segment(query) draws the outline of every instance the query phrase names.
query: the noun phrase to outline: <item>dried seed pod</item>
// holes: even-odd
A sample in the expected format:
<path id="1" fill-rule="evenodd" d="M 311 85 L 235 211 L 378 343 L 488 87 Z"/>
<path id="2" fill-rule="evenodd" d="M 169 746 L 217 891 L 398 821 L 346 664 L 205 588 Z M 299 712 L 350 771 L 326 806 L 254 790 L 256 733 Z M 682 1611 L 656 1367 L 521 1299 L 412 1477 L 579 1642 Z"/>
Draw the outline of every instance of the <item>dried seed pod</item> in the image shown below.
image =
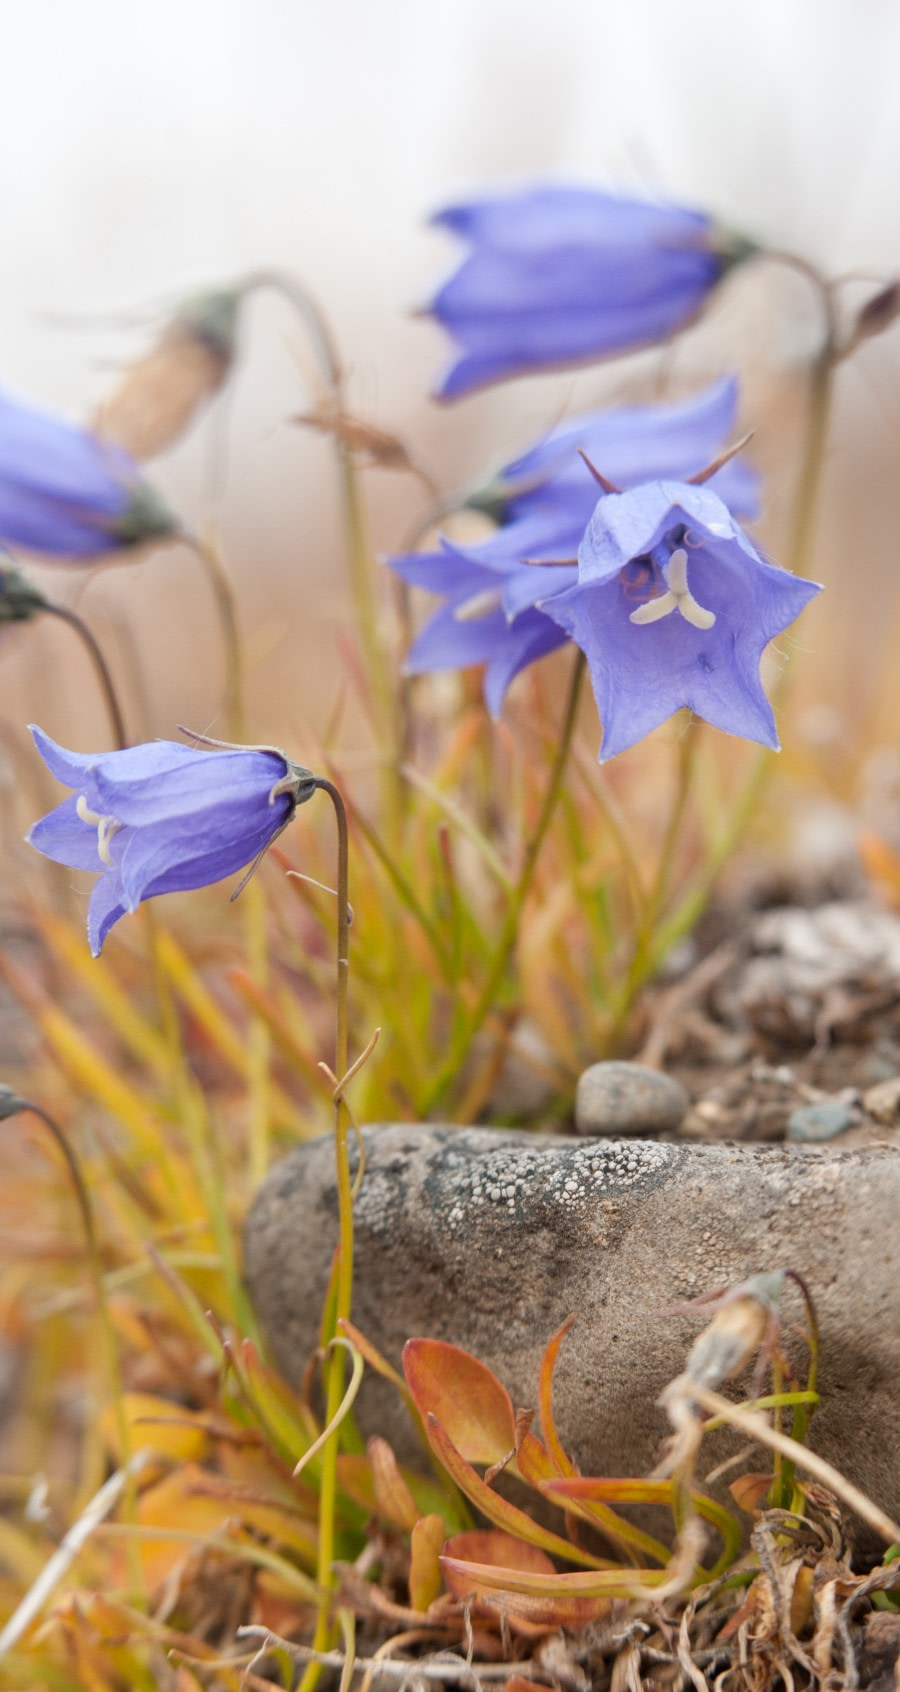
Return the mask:
<path id="1" fill-rule="evenodd" d="M 200 408 L 212 398 L 229 374 L 235 355 L 237 317 L 243 289 L 235 288 L 204 293 L 188 301 L 169 322 L 155 346 L 128 368 L 118 388 L 100 407 L 94 426 L 98 434 L 121 445 L 140 461 L 151 458 L 167 448 L 189 428 Z"/>

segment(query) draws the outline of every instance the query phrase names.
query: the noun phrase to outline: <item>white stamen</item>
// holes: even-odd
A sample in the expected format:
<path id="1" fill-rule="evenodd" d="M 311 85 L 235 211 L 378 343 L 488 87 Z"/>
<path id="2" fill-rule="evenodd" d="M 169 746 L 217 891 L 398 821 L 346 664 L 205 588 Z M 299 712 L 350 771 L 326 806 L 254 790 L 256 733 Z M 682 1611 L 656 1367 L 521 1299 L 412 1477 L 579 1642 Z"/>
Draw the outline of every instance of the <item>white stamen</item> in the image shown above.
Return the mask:
<path id="1" fill-rule="evenodd" d="M 700 606 L 689 592 L 679 599 L 678 608 L 682 616 L 695 627 L 705 630 L 710 628 L 716 623 L 716 616 L 714 612 Z"/>
<path id="2" fill-rule="evenodd" d="M 640 606 L 630 614 L 630 621 L 635 624 L 642 625 L 653 623 L 663 618 L 677 608 L 678 602 L 674 593 L 668 592 L 649 600 Z"/>
<path id="3" fill-rule="evenodd" d="M 454 619 L 461 622 L 476 620 L 499 608 L 502 602 L 502 593 L 500 589 L 488 589 L 476 594 L 456 608 L 454 615 Z"/>
<path id="4" fill-rule="evenodd" d="M 630 621 L 635 624 L 643 625 L 655 622 L 677 610 L 691 625 L 704 630 L 711 628 L 717 622 L 715 613 L 701 606 L 690 591 L 687 574 L 688 554 L 680 547 L 670 557 L 667 573 L 668 591 L 648 601 L 630 614 Z"/>
<path id="5" fill-rule="evenodd" d="M 97 843 L 98 855 L 103 863 L 110 868 L 115 868 L 110 849 L 111 841 L 124 825 L 112 816 L 104 816 L 90 810 L 88 806 L 86 796 L 80 794 L 76 802 L 76 813 L 81 821 L 97 828 L 98 839 Z"/>
<path id="6" fill-rule="evenodd" d="M 88 824 L 96 826 L 100 824 L 103 819 L 101 815 L 91 811 L 88 807 L 87 800 L 85 795 L 79 795 L 76 804 L 76 812 L 80 820 Z"/>

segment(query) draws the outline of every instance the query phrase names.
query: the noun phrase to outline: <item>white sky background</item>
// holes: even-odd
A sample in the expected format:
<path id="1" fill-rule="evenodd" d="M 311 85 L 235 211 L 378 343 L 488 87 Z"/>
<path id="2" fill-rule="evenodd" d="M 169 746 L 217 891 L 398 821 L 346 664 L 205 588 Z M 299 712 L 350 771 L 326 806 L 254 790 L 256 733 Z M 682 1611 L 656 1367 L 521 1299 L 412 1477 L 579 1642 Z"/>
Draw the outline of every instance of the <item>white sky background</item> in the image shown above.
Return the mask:
<path id="1" fill-rule="evenodd" d="M 423 226 L 428 209 L 482 186 L 548 174 L 652 191 L 712 209 L 731 222 L 836 269 L 900 270 L 900 7 L 895 0 L 616 0 L 293 0 L 0 0 L 0 199 L 3 239 L 0 273 L 0 383 L 76 415 L 87 413 L 109 381 L 109 365 L 140 349 L 141 335 L 92 318 L 142 309 L 261 265 L 283 266 L 306 279 L 331 313 L 361 411 L 408 436 L 450 487 L 507 458 L 572 400 L 572 378 L 533 379 L 441 411 L 426 398 L 447 351 L 440 332 L 408 315 L 453 261 L 453 245 Z M 312 615 L 326 628 L 340 612 L 338 524 L 327 446 L 283 424 L 304 403 L 302 338 L 280 306 L 258 302 L 247 329 L 244 369 L 231 408 L 152 470 L 173 501 L 198 521 L 208 508 L 210 454 L 228 442 L 226 491 L 219 509 L 227 548 L 272 681 L 294 688 L 298 715 L 317 708 L 297 671 L 297 624 Z M 197 667 L 197 635 L 208 603 L 182 557 L 96 577 L 84 602 L 99 611 L 120 603 L 151 617 L 168 589 L 167 698 L 158 666 L 151 681 L 153 732 L 168 732 L 168 708 L 195 721 L 213 695 Z M 887 468 L 900 446 L 897 370 L 878 349 L 841 398 L 848 418 L 871 415 Z M 419 497 L 387 476 L 372 479 L 376 544 L 396 545 Z M 328 643 L 319 640 L 313 694 L 327 693 Z M 772 363 L 795 353 L 789 316 Z M 46 709 L 46 727 L 62 734 L 68 712 Z M 279 567 L 281 619 L 273 618 L 271 590 Z M 64 630 L 42 636 L 55 655 L 65 644 Z M 601 391 L 578 377 L 579 402 Z M 847 447 L 845 476 L 864 462 Z M 799 297 L 790 307 L 799 322 L 810 305 Z M 84 320 L 60 328 L 53 314 Z"/>

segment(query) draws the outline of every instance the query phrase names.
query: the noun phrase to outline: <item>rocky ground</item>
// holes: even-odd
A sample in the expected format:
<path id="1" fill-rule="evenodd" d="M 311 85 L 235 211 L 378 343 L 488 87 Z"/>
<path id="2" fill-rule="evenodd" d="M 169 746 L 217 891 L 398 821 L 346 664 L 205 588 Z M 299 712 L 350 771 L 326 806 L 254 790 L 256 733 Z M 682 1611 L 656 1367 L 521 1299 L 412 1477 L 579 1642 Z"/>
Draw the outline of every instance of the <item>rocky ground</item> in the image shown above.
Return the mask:
<path id="1" fill-rule="evenodd" d="M 470 1349 L 506 1383 L 516 1405 L 532 1405 L 542 1348 L 569 1312 L 579 1317 L 560 1357 L 555 1400 L 562 1434 L 584 1473 L 647 1474 L 658 1460 L 667 1426 L 658 1395 L 682 1368 L 705 1316 L 684 1310 L 691 1297 L 776 1267 L 798 1269 L 812 1287 L 822 1330 L 821 1402 L 810 1442 L 897 1518 L 900 1493 L 900 918 L 857 888 L 789 897 L 757 889 L 745 905 L 713 912 L 667 979 L 647 994 L 632 1064 L 598 1065 L 581 1079 L 575 1121 L 546 1134 L 383 1125 L 367 1132 L 367 1171 L 356 1207 L 357 1269 L 354 1319 L 395 1366 L 405 1337 L 423 1333 Z M 830 1495 L 812 1485 L 802 1525 L 762 1516 L 753 1530 L 753 1551 L 763 1571 L 750 1586 L 660 1608 L 623 1606 L 601 1628 L 533 1649 L 528 1677 L 578 1692 L 648 1687 L 766 1691 L 780 1685 L 897 1692 L 900 1687 L 900 1614 L 877 1588 L 884 1543 Z M 327 1241 L 337 1231 L 332 1151 L 325 1141 L 301 1147 L 273 1171 L 251 1211 L 245 1244 L 249 1284 L 276 1358 L 293 1379 L 316 1343 Z M 413 1462 L 416 1445 L 394 1394 L 372 1381 L 358 1403 L 364 1431 L 386 1433 Z M 705 1459 L 711 1491 L 735 1479 L 735 1439 L 721 1432 Z M 796 1294 L 783 1311 L 786 1349 L 800 1374 L 805 1362 Z M 737 1466 L 766 1467 L 763 1452 L 745 1444 Z"/>

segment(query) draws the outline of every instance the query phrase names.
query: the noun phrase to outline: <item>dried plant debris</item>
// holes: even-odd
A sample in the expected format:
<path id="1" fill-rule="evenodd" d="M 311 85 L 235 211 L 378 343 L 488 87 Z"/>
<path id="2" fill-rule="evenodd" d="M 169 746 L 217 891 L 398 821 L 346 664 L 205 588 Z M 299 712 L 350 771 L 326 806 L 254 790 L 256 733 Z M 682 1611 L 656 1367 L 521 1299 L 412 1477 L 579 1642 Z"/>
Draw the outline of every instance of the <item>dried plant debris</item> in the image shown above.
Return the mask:
<path id="1" fill-rule="evenodd" d="M 686 1087 L 694 1102 L 679 1132 L 690 1138 L 822 1142 L 852 1132 L 852 1144 L 874 1140 L 900 1125 L 900 916 L 863 900 L 830 902 L 808 910 L 795 904 L 762 911 L 749 918 L 743 934 L 733 935 L 650 997 L 639 1055 L 642 1062 L 663 1066 Z"/>

